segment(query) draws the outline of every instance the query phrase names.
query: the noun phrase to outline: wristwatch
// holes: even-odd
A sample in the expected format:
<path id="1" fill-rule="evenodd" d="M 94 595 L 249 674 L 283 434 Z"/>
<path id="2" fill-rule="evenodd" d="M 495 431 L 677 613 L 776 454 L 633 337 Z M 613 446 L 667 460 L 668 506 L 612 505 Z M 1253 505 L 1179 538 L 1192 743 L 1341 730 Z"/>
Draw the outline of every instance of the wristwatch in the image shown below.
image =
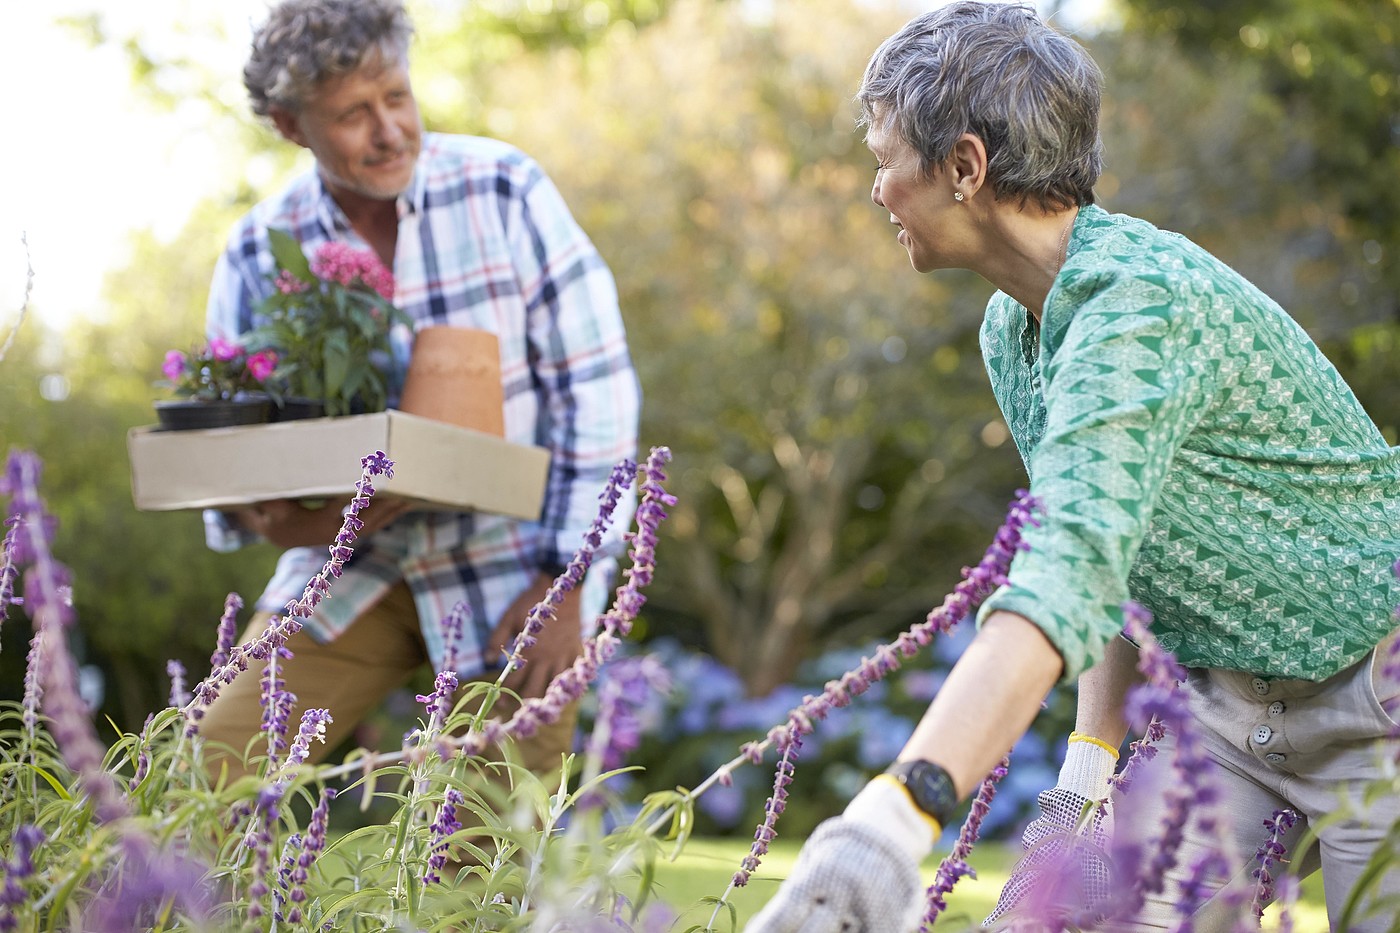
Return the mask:
<path id="1" fill-rule="evenodd" d="M 926 760 L 908 760 L 896 762 L 885 772 L 903 785 L 913 801 L 920 809 L 937 821 L 940 826 L 946 826 L 959 803 L 952 779 L 942 767 Z"/>

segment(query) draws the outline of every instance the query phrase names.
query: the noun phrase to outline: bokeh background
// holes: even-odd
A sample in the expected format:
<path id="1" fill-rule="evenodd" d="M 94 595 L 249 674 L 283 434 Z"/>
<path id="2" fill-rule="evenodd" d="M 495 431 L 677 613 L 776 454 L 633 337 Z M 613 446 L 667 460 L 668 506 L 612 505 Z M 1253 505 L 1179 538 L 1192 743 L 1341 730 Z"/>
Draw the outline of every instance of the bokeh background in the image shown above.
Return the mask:
<path id="1" fill-rule="evenodd" d="M 975 339 L 989 285 L 970 274 L 914 275 L 882 212 L 867 200 L 874 167 L 854 123 L 852 96 L 869 52 L 908 17 L 937 3 L 863 0 L 410 0 L 418 29 L 411 69 L 428 129 L 498 136 L 527 150 L 548 170 L 614 270 L 645 395 L 642 444 L 672 447 L 677 508 L 664 528 L 656 582 L 631 648 L 666 658 L 676 689 L 650 713 L 636 792 L 696 783 L 868 648 L 922 619 L 987 545 L 1024 473 L 988 390 Z M 162 354 L 199 338 L 210 271 L 233 219 L 310 162 L 248 113 L 238 78 L 258 0 L 58 0 L 11 9 L 18 48 L 0 61 L 10 120 L 0 205 L 0 333 L 0 443 L 35 449 L 45 461 L 44 493 L 61 522 L 55 550 L 74 570 L 79 625 L 72 635 L 103 730 L 134 729 L 167 699 L 167 658 L 203 676 L 225 593 L 255 599 L 277 555 L 265 545 L 227 556 L 205 551 L 196 513 L 139 513 L 131 506 L 125 432 L 149 421 Z M 1187 234 L 1239 269 L 1302 322 L 1350 381 L 1393 445 L 1400 427 L 1400 184 L 1400 5 L 1393 0 L 1042 0 L 1039 8 L 1089 47 L 1107 75 L 1103 127 L 1108 169 L 1096 191 L 1103 205 Z M 788 822 L 796 831 L 833 809 L 898 750 L 968 633 L 944 640 L 857 706 L 836 714 L 806 751 Z M 1073 698 L 1057 690 L 1035 732 L 1018 746 L 992 828 L 1009 833 L 1036 790 L 1052 781 Z M 756 771 L 706 797 L 705 830 L 744 832 L 761 810 L 767 777 Z M 21 612 L 0 633 L 0 699 L 19 698 L 29 629 Z M 408 691 L 365 728 L 362 739 L 390 738 L 414 715 Z"/>

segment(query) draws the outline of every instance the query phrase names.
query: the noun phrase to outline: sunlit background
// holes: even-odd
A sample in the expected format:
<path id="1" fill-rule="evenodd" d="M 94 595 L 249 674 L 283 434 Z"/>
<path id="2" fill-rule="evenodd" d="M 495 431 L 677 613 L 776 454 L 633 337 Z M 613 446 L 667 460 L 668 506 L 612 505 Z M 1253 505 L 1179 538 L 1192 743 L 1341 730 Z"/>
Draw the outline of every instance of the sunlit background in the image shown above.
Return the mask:
<path id="1" fill-rule="evenodd" d="M 0 60 L 11 130 L 0 207 L 0 328 L 10 322 L 22 299 L 26 276 L 20 238 L 26 235 L 35 272 L 30 310 L 60 329 L 73 319 L 103 315 L 100 291 L 103 276 L 126 259 L 130 232 L 147 228 L 164 241 L 177 235 L 194 204 L 234 174 L 245 173 L 256 186 L 269 184 L 270 169 L 263 163 L 236 165 L 242 151 L 224 144 L 234 129 L 200 97 L 191 96 L 169 108 L 156 106 L 132 69 L 131 58 L 119 44 L 94 44 L 89 24 L 96 15 L 109 35 L 134 38 L 149 58 L 188 57 L 216 79 L 221 101 L 236 110 L 244 101 L 240 75 L 251 30 L 266 15 L 267 0 L 107 0 L 50 0 L 12 5 L 8 13 L 15 41 Z M 1074 29 L 1094 29 L 1108 14 L 1106 0 L 1068 0 L 1058 20 Z M 171 81 L 157 91 L 176 97 L 192 89 Z M 909 2 L 911 13 L 940 4 Z M 438 6 L 453 6 L 452 0 L 435 0 Z M 749 1 L 756 11 L 770 4 Z"/>

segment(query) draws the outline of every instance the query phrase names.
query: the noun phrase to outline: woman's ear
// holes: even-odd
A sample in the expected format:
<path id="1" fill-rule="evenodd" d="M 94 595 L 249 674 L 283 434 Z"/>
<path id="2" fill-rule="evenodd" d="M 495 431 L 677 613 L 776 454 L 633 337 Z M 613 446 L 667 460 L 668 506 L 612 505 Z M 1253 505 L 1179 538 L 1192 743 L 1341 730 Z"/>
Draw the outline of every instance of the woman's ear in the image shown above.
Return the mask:
<path id="1" fill-rule="evenodd" d="M 971 199 L 986 182 L 987 156 L 985 145 L 979 137 L 970 133 L 964 133 L 954 143 L 947 162 L 951 181 L 956 191 L 966 199 Z"/>

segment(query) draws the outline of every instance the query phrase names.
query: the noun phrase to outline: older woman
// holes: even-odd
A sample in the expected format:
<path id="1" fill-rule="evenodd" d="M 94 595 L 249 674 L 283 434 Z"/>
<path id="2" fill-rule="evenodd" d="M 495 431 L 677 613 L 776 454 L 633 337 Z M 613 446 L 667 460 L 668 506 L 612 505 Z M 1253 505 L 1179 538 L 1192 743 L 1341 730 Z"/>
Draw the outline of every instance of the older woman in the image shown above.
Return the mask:
<path id="1" fill-rule="evenodd" d="M 1393 723 L 1382 704 L 1398 691 L 1379 675 L 1400 594 L 1391 566 L 1400 554 L 1400 448 L 1390 448 L 1345 383 L 1297 324 L 1241 276 L 1183 237 L 1096 207 L 1092 190 L 1101 168 L 1098 122 L 1101 73 L 1084 51 L 1019 5 L 959 1 L 913 20 L 874 54 L 859 92 L 877 171 L 871 198 L 888 214 L 915 270 L 973 269 L 999 289 L 987 306 L 981 344 L 995 395 L 1024 459 L 1044 516 L 1002 587 L 982 609 L 980 630 L 893 766 L 811 836 L 788 880 L 749 931 L 906 930 L 918 924 L 918 867 L 953 810 L 1027 728 L 1054 683 L 1079 685 L 1079 713 L 1058 788 L 1043 795 L 1041 823 L 1072 823 L 1088 798 L 1103 798 L 1127 729 L 1121 712 L 1137 652 L 1120 634 L 1125 600 L 1137 600 L 1155 615 L 1154 634 L 1189 670 L 1186 693 L 1222 792 L 1223 838 L 1188 837 L 1177 871 L 1128 928 L 1155 929 L 1170 925 L 1184 871 L 1211 845 L 1230 863 L 1205 880 L 1213 895 L 1196 917 L 1196 929 L 1228 929 L 1232 890 L 1250 883 L 1251 860 L 1273 810 L 1291 806 L 1319 836 L 1311 863 L 1322 867 L 1333 926 L 1365 863 L 1400 812 L 1393 797 L 1321 822 L 1345 794 L 1378 776 L 1377 743 L 1394 757 Z M 1390 919 L 1373 917 L 1349 929 L 1389 929 Z"/>

